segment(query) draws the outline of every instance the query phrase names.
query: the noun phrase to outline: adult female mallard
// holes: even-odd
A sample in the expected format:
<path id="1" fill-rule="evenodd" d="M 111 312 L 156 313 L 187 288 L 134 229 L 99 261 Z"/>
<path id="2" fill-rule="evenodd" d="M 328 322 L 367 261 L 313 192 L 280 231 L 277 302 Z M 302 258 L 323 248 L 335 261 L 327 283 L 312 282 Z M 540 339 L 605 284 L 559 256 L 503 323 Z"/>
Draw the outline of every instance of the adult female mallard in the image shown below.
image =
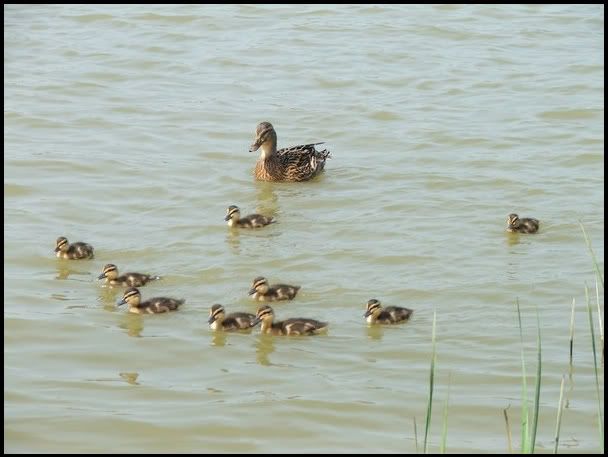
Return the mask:
<path id="1" fill-rule="evenodd" d="M 255 139 L 250 148 L 250 153 L 261 149 L 261 153 L 254 170 L 255 179 L 266 181 L 308 181 L 323 171 L 326 159 L 330 156 L 330 151 L 326 150 L 318 151 L 315 147 L 323 142 L 289 147 L 277 150 L 277 135 L 272 125 L 268 122 L 261 122 L 256 129 Z"/>

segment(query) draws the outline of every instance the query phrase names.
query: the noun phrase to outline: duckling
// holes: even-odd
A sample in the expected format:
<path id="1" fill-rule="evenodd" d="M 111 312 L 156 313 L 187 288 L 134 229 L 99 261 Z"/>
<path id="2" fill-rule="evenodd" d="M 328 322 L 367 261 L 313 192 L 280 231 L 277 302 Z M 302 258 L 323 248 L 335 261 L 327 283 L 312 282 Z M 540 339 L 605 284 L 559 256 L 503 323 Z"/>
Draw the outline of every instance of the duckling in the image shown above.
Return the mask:
<path id="1" fill-rule="evenodd" d="M 216 330 L 221 329 L 227 331 L 250 329 L 253 325 L 252 324 L 256 316 L 254 314 L 243 312 L 236 312 L 226 315 L 224 307 L 219 304 L 214 304 L 210 309 L 210 316 L 208 322 L 211 329 Z"/>
<path id="2" fill-rule="evenodd" d="M 261 154 L 254 169 L 254 175 L 256 179 L 266 181 L 306 181 L 313 178 L 323 171 L 326 159 L 330 156 L 330 151 L 325 149 L 321 151 L 316 150 L 315 146 L 323 143 L 315 143 L 284 148 L 277 151 L 277 135 L 270 122 L 261 122 L 256 129 L 255 139 L 250 148 L 251 153 L 261 148 Z"/>
<path id="3" fill-rule="evenodd" d="M 512 213 L 508 215 L 507 222 L 507 232 L 532 233 L 536 233 L 539 229 L 540 221 L 534 218 L 519 218 L 517 214 Z"/>
<path id="4" fill-rule="evenodd" d="M 310 335 L 322 332 L 327 329 L 328 323 L 319 321 L 314 319 L 304 318 L 292 318 L 277 322 L 273 322 L 274 318 L 274 311 L 269 305 L 264 305 L 258 308 L 255 319 L 251 325 L 254 326 L 261 322 L 261 333 L 277 335 Z"/>
<path id="5" fill-rule="evenodd" d="M 76 242 L 69 245 L 68 239 L 64 237 L 57 237 L 55 251 L 57 258 L 70 259 L 92 259 L 94 256 L 94 248 L 89 244 L 82 242 Z"/>
<path id="6" fill-rule="evenodd" d="M 402 307 L 391 306 L 383 308 L 379 300 L 372 299 L 367 302 L 366 311 L 364 315 L 368 323 L 372 324 L 376 323 L 381 324 L 394 324 L 407 321 L 411 316 L 414 310 Z"/>
<path id="7" fill-rule="evenodd" d="M 301 288 L 301 286 L 295 286 L 283 284 L 275 284 L 270 286 L 266 278 L 262 277 L 256 277 L 253 281 L 250 289 L 248 293 L 254 300 L 261 301 L 266 301 L 289 300 L 293 299 Z"/>
<path id="8" fill-rule="evenodd" d="M 228 207 L 225 221 L 228 221 L 228 227 L 255 228 L 259 228 L 276 222 L 275 218 L 257 214 L 251 214 L 242 218 L 240 216 L 240 210 L 235 204 Z"/>
<path id="9" fill-rule="evenodd" d="M 186 301 L 183 299 L 177 299 L 162 297 L 157 297 L 141 302 L 141 295 L 139 289 L 132 287 L 125 291 L 121 300 L 117 303 L 118 307 L 126 303 L 129 305 L 129 312 L 139 314 L 151 314 L 168 312 L 177 310 L 179 306 Z"/>
<path id="10" fill-rule="evenodd" d="M 154 276 L 145 274 L 129 272 L 119 276 L 117 267 L 113 264 L 106 264 L 98 278 L 100 280 L 105 278 L 107 283 L 114 286 L 119 286 L 140 287 L 144 285 L 149 281 L 161 279 L 159 276 Z"/>

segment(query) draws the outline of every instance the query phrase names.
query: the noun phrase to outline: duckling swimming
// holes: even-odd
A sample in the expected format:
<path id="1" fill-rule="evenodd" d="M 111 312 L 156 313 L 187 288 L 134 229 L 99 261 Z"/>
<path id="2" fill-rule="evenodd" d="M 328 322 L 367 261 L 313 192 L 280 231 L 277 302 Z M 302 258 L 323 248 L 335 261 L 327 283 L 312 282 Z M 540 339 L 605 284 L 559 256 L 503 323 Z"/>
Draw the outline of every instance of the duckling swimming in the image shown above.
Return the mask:
<path id="1" fill-rule="evenodd" d="M 326 159 L 330 156 L 330 151 L 326 150 L 318 151 L 315 146 L 323 143 L 315 143 L 284 148 L 277 151 L 277 135 L 272 125 L 268 122 L 261 122 L 256 129 L 255 140 L 250 149 L 251 153 L 261 148 L 261 153 L 254 170 L 255 179 L 266 181 L 305 181 L 313 178 L 323 171 Z"/>
<path id="2" fill-rule="evenodd" d="M 121 286 L 140 287 L 144 285 L 149 281 L 161 279 L 159 276 L 154 276 L 147 274 L 129 272 L 119 276 L 117 267 L 113 264 L 106 264 L 103 269 L 102 273 L 99 275 L 98 279 L 106 279 L 106 283 L 113 286 Z"/>
<path id="3" fill-rule="evenodd" d="M 216 330 L 220 329 L 225 331 L 244 330 L 249 329 L 253 326 L 253 322 L 256 316 L 254 314 L 243 312 L 236 312 L 226 315 L 224 307 L 219 304 L 214 304 L 210 309 L 210 316 L 208 322 L 211 329 Z"/>
<path id="4" fill-rule="evenodd" d="M 251 325 L 254 326 L 261 322 L 261 333 L 277 335 L 310 335 L 322 332 L 327 329 L 328 323 L 319 321 L 314 319 L 304 318 L 291 318 L 283 321 L 273 322 L 274 318 L 274 312 L 272 308 L 266 304 L 258 308 L 255 319 Z"/>
<path id="5" fill-rule="evenodd" d="M 411 316 L 414 310 L 402 307 L 391 306 L 383 308 L 379 300 L 373 299 L 368 301 L 364 316 L 369 324 L 394 324 L 404 322 L 408 320 Z"/>
<path id="6" fill-rule="evenodd" d="M 289 300 L 293 299 L 301 288 L 301 286 L 295 286 L 283 284 L 277 284 L 270 286 L 266 278 L 262 277 L 257 277 L 252 281 L 252 286 L 248 293 L 251 295 L 254 300 L 261 301 L 266 301 Z"/>
<path id="7" fill-rule="evenodd" d="M 240 210 L 235 204 L 228 207 L 225 219 L 228 223 L 228 227 L 253 228 L 259 228 L 270 224 L 276 222 L 275 218 L 257 214 L 251 214 L 242 218 L 240 216 Z"/>
<path id="8" fill-rule="evenodd" d="M 519 218 L 517 214 L 512 213 L 508 215 L 507 222 L 507 232 L 531 233 L 538 232 L 540 221 L 534 218 Z"/>
<path id="9" fill-rule="evenodd" d="M 63 237 L 59 237 L 56 241 L 55 253 L 58 258 L 69 259 L 92 259 L 94 256 L 94 248 L 89 244 L 82 242 L 75 242 L 70 245 L 67 238 Z"/>
<path id="10" fill-rule="evenodd" d="M 162 297 L 157 297 L 141 302 L 141 295 L 139 289 L 132 287 L 125 291 L 121 300 L 117 303 L 118 307 L 126 303 L 129 305 L 129 312 L 139 314 L 151 314 L 168 312 L 178 310 L 176 309 L 186 301 L 183 299 L 177 299 Z"/>

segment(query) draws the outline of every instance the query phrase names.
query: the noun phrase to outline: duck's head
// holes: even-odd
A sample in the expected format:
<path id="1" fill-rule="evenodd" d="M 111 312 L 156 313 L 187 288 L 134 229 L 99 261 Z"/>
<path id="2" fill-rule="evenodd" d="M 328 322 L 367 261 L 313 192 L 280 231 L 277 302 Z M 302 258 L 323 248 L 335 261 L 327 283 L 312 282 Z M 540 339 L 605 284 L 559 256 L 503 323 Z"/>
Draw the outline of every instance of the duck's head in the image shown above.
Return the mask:
<path id="1" fill-rule="evenodd" d="M 209 316 L 210 316 L 208 320 L 209 325 L 213 324 L 216 321 L 222 321 L 225 315 L 225 311 L 224 307 L 220 304 L 214 304 L 210 309 Z"/>
<path id="2" fill-rule="evenodd" d="M 381 311 L 382 310 L 382 306 L 379 300 L 375 299 L 371 299 L 367 302 L 366 311 L 364 317 L 366 318 L 370 316 L 377 316 Z"/>
<path id="3" fill-rule="evenodd" d="M 520 226 L 520 221 L 518 215 L 514 213 L 512 213 L 508 215 L 507 222 L 507 230 L 511 231 L 512 229 L 516 229 Z"/>
<path id="4" fill-rule="evenodd" d="M 125 291 L 121 300 L 117 302 L 117 305 L 120 306 L 127 303 L 130 307 L 136 307 L 140 304 L 141 296 L 140 292 L 136 287 L 131 287 Z"/>
<path id="5" fill-rule="evenodd" d="M 107 278 L 111 280 L 116 278 L 117 276 L 118 278 L 118 268 L 113 264 L 106 264 L 103 268 L 102 272 L 99 276 L 98 279 L 100 279 Z"/>
<path id="6" fill-rule="evenodd" d="M 54 250 L 55 253 L 64 251 L 68 251 L 67 250 L 69 246 L 68 239 L 65 237 L 58 237 L 56 241 L 56 246 Z"/>
<path id="7" fill-rule="evenodd" d="M 261 322 L 271 322 L 274 318 L 274 312 L 272 308 L 268 305 L 261 305 L 257 310 L 255 318 L 251 324 L 252 327 L 256 325 Z"/>
<path id="8" fill-rule="evenodd" d="M 236 205 L 232 205 L 227 208 L 227 213 L 224 221 L 228 221 L 232 219 L 239 219 L 240 217 L 240 210 Z"/>
<path id="9" fill-rule="evenodd" d="M 249 151 L 252 152 L 257 151 L 261 146 L 263 150 L 268 149 L 264 146 L 272 146 L 273 144 L 276 149 L 277 136 L 275 131 L 271 123 L 267 122 L 262 122 L 257 126 L 254 141 L 251 145 Z"/>
<path id="10" fill-rule="evenodd" d="M 252 295 L 257 292 L 263 294 L 267 293 L 269 288 L 269 285 L 267 279 L 263 277 L 258 277 L 253 280 L 252 285 L 248 293 L 250 295 Z"/>

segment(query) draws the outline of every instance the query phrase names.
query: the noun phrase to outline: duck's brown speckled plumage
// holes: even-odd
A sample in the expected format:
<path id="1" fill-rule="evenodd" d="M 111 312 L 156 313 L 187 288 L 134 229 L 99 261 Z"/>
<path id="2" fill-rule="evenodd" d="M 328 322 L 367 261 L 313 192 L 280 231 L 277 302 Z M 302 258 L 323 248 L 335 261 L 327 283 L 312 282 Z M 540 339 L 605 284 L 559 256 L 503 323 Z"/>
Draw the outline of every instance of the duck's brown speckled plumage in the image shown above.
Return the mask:
<path id="1" fill-rule="evenodd" d="M 112 286 L 118 286 L 139 287 L 143 286 L 149 281 L 161 279 L 159 276 L 139 273 L 129 272 L 119 276 L 118 268 L 113 264 L 106 264 L 103 269 L 102 273 L 99 275 L 98 279 L 106 279 L 106 283 Z"/>
<path id="2" fill-rule="evenodd" d="M 403 307 L 391 306 L 383 308 L 379 300 L 374 299 L 370 299 L 367 304 L 364 316 L 369 324 L 395 324 L 407 321 L 411 317 L 413 310 Z"/>
<path id="3" fill-rule="evenodd" d="M 249 291 L 249 295 L 252 295 L 253 300 L 262 301 L 268 301 L 289 300 L 294 299 L 301 287 L 302 286 L 296 286 L 284 284 L 275 284 L 270 286 L 266 278 L 260 276 L 255 278 Z"/>
<path id="4" fill-rule="evenodd" d="M 530 233 L 536 233 L 539 229 L 540 221 L 534 218 L 519 218 L 517 214 L 513 213 L 508 215 L 507 222 L 507 232 Z"/>
<path id="5" fill-rule="evenodd" d="M 90 244 L 82 242 L 76 242 L 69 245 L 68 239 L 64 237 L 58 237 L 56 241 L 55 253 L 58 258 L 69 259 L 90 259 L 94 258 L 94 248 Z"/>
<path id="6" fill-rule="evenodd" d="M 328 323 L 308 318 L 292 318 L 281 321 L 274 322 L 274 311 L 270 306 L 265 305 L 258 308 L 255 319 L 253 323 L 254 326 L 261 322 L 261 333 L 277 335 L 311 335 L 325 331 L 328 327 Z"/>
<path id="7" fill-rule="evenodd" d="M 268 122 L 262 122 L 257 126 L 254 143 L 250 147 L 251 152 L 261 148 L 261 153 L 254 170 L 255 179 L 266 181 L 306 181 L 313 178 L 323 171 L 326 159 L 330 156 L 330 150 L 317 150 L 315 146 L 324 143 L 320 142 L 289 147 L 277 150 L 277 135 L 272 125 Z"/>
<path id="8" fill-rule="evenodd" d="M 241 218 L 240 215 L 240 210 L 235 204 L 228 207 L 225 219 L 230 227 L 249 228 L 259 228 L 276 222 L 275 218 L 257 214 L 251 214 Z"/>
<path id="9" fill-rule="evenodd" d="M 250 313 L 242 312 L 237 312 L 226 314 L 223 306 L 219 304 L 215 304 L 210 309 L 209 318 L 208 323 L 212 330 L 236 331 L 237 330 L 250 330 L 255 319 L 255 315 Z"/>
<path id="10" fill-rule="evenodd" d="M 125 291 L 121 300 L 116 304 L 119 306 L 126 303 L 129 307 L 129 312 L 139 314 L 152 314 L 168 312 L 177 310 L 185 301 L 184 299 L 178 299 L 163 297 L 155 297 L 142 302 L 141 299 L 141 295 L 138 289 L 133 287 Z"/>

